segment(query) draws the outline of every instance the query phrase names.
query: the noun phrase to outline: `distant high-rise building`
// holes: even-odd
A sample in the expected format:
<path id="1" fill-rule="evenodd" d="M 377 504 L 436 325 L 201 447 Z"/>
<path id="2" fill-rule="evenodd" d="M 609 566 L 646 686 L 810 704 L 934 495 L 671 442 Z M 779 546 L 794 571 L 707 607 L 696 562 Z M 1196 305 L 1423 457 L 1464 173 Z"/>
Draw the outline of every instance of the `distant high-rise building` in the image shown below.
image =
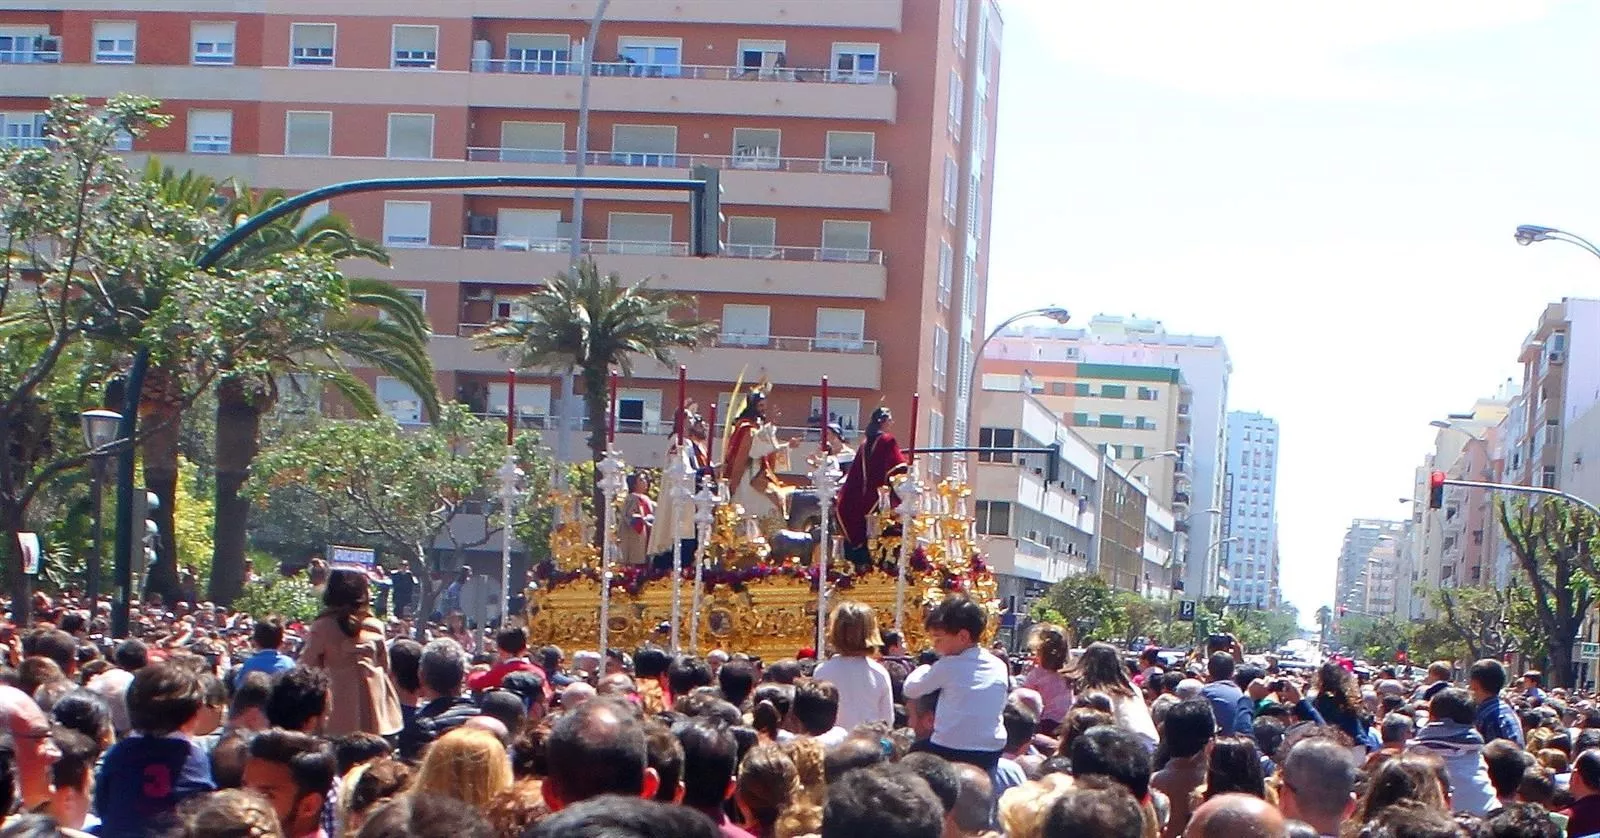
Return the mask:
<path id="1" fill-rule="evenodd" d="M 1354 519 L 1347 531 L 1338 559 L 1334 602 L 1346 613 L 1367 613 L 1369 580 L 1368 563 L 1373 559 L 1373 552 L 1386 537 L 1390 542 L 1403 536 L 1405 531 L 1405 522 L 1370 519 Z"/>
<path id="2" fill-rule="evenodd" d="M 1231 411 L 1227 415 L 1227 446 L 1226 465 L 1228 494 L 1224 510 L 1227 520 L 1226 534 L 1220 544 L 1221 564 L 1229 570 L 1229 603 L 1265 608 L 1273 607 L 1275 598 L 1277 543 L 1276 497 L 1279 427 L 1276 421 L 1258 412 Z"/>

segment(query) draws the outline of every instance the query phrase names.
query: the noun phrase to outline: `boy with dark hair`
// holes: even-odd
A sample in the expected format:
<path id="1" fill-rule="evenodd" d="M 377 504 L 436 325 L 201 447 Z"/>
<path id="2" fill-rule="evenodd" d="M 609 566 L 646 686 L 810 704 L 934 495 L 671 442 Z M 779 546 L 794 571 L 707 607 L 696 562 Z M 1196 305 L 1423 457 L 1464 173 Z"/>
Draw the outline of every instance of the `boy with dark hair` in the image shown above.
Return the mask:
<path id="1" fill-rule="evenodd" d="M 91 812 L 91 779 L 94 766 L 100 752 L 99 744 L 81 732 L 57 726 L 50 736 L 60 755 L 50 768 L 53 792 L 47 812 L 60 826 L 76 830 L 94 829 L 100 822 Z"/>
<path id="2" fill-rule="evenodd" d="M 717 824 L 724 838 L 749 838 L 750 833 L 731 823 L 723 809 L 734 789 L 738 768 L 738 742 L 728 727 L 703 720 L 692 720 L 676 727 L 673 731 L 683 748 L 682 779 L 683 805 L 705 815 Z"/>
<path id="3" fill-rule="evenodd" d="M 258 651 L 243 662 L 234 678 L 234 684 L 238 684 L 249 672 L 260 671 L 272 677 L 295 666 L 294 659 L 280 652 L 284 634 L 283 620 L 275 615 L 256 619 L 251 638 Z"/>
<path id="4" fill-rule="evenodd" d="M 667 671 L 668 687 L 671 701 L 686 695 L 699 687 L 711 686 L 713 677 L 709 664 L 702 658 L 686 655 L 678 655 L 671 663 Z"/>
<path id="5" fill-rule="evenodd" d="M 175 824 L 176 808 L 188 798 L 215 790 L 208 757 L 192 737 L 205 695 L 198 676 L 183 667 L 164 664 L 141 668 L 136 674 L 126 696 L 133 735 L 109 749 L 94 794 L 95 810 L 102 819 L 100 837 L 116 838 L 162 834 Z"/>
<path id="6" fill-rule="evenodd" d="M 941 694 L 931 738 L 918 746 L 952 761 L 965 762 L 992 771 L 997 764 L 1007 739 L 1001 717 L 1009 694 L 1009 674 L 1005 663 L 978 645 L 989 621 L 985 608 L 963 595 L 950 596 L 927 613 L 924 621 L 934 649 L 941 657 L 933 664 L 920 666 L 905 679 L 904 695 L 911 700 L 939 690 Z"/>
<path id="7" fill-rule="evenodd" d="M 743 708 L 746 704 L 757 683 L 757 675 L 754 665 L 746 661 L 734 660 L 725 664 L 718 670 L 717 677 L 718 685 L 724 698 L 735 706 Z"/>
<path id="8" fill-rule="evenodd" d="M 801 727 L 801 733 L 812 737 L 825 748 L 830 748 L 843 742 L 849 736 L 849 731 L 837 725 L 839 694 L 837 688 L 829 682 L 812 680 L 801 683 L 796 689 L 792 705 L 792 715 Z"/>
<path id="9" fill-rule="evenodd" d="M 923 838 L 942 834 L 944 825 L 942 804 L 925 780 L 906 768 L 895 765 L 880 765 L 848 772 L 828 786 L 820 838 L 858 838 L 863 835 L 878 838 Z"/>
<path id="10" fill-rule="evenodd" d="M 1521 726 L 1511 706 L 1501 699 L 1500 693 L 1505 687 L 1508 679 L 1505 668 L 1497 659 L 1485 658 L 1474 663 L 1469 671 L 1469 689 L 1472 699 L 1478 703 L 1474 725 L 1485 743 L 1502 738 L 1511 740 L 1521 747 L 1525 745 Z"/>
<path id="11" fill-rule="evenodd" d="M 273 727 L 313 734 L 320 732 L 326 715 L 331 685 L 328 674 L 320 669 L 297 666 L 275 677 L 265 710 L 269 724 Z"/>
<path id="12" fill-rule="evenodd" d="M 395 687 L 401 707 L 403 721 L 407 726 L 413 721 L 419 701 L 418 694 L 420 687 L 419 664 L 423 646 L 416 641 L 408 638 L 401 638 L 389 643 L 388 655 L 390 666 L 390 677 Z"/>
<path id="13" fill-rule="evenodd" d="M 265 710 L 272 691 L 272 679 L 263 672 L 252 672 L 239 679 L 229 706 L 226 727 L 230 730 L 259 731 L 270 727 Z"/>
<path id="14" fill-rule="evenodd" d="M 498 662 L 489 670 L 470 676 L 468 680 L 468 686 L 471 691 L 478 693 L 500 688 L 504 678 L 511 673 L 532 671 L 537 668 L 527 658 L 527 634 L 525 628 L 513 626 L 500 629 L 496 636 Z"/>
<path id="15" fill-rule="evenodd" d="M 634 655 L 634 679 L 642 707 L 647 714 L 658 713 L 668 708 L 666 699 L 667 681 L 667 673 L 671 663 L 671 657 L 665 650 L 653 645 L 638 647 Z"/>
<path id="16" fill-rule="evenodd" d="M 323 809 L 335 778 L 336 764 L 332 750 L 322 740 L 307 734 L 284 730 L 270 730 L 257 735 L 251 742 L 243 776 L 244 788 L 259 794 L 273 807 L 284 835 L 288 838 L 307 836 L 324 836 L 322 829 Z"/>

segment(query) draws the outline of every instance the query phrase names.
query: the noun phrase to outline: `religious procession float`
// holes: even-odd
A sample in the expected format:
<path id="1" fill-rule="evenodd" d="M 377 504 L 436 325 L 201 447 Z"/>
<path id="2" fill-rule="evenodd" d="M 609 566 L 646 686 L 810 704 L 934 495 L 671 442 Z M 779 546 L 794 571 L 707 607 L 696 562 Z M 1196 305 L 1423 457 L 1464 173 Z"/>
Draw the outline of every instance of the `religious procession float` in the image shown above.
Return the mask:
<path id="1" fill-rule="evenodd" d="M 875 607 L 881 628 L 901 630 L 910 649 L 924 646 L 923 611 L 951 593 L 965 593 L 998 614 L 996 582 L 976 548 L 968 487 L 958 466 L 947 479 L 931 479 L 915 450 L 915 421 L 905 450 L 891 432 L 895 417 L 886 405 L 876 408 L 857 449 L 851 451 L 836 427 L 823 426 L 820 441 L 782 440 L 766 413 L 767 386 L 753 385 L 743 394 L 742 407 L 719 428 L 684 399 L 684 376 L 680 368 L 678 408 L 659 489 L 652 498 L 641 474 L 631 473 L 613 444 L 595 476 L 604 500 L 604 551 L 591 541 L 595 529 L 576 492 L 558 492 L 552 500 L 559 517 L 551 541 L 552 560 L 536 570 L 526 616 L 531 642 L 627 649 L 649 642 L 702 654 L 716 648 L 759 655 L 767 661 L 796 656 L 804 648 L 822 649 L 829 603 L 849 598 Z M 799 472 L 809 477 L 810 485 L 790 485 L 782 476 Z M 828 382 L 822 379 L 822 417 L 828 417 Z"/>

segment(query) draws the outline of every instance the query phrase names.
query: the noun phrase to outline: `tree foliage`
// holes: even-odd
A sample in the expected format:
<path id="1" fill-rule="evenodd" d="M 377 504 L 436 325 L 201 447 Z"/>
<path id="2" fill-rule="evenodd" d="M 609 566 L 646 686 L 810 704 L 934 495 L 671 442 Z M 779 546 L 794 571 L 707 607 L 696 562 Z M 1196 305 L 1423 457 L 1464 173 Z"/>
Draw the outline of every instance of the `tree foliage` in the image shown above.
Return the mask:
<path id="1" fill-rule="evenodd" d="M 1597 574 L 1595 559 L 1596 541 L 1600 534 L 1600 520 L 1590 512 L 1566 503 L 1520 501 L 1513 503 L 1500 502 L 1498 509 L 1501 526 L 1531 592 L 1531 616 L 1546 644 L 1546 670 L 1553 686 L 1570 686 L 1574 641 L 1594 599 L 1594 584 Z"/>

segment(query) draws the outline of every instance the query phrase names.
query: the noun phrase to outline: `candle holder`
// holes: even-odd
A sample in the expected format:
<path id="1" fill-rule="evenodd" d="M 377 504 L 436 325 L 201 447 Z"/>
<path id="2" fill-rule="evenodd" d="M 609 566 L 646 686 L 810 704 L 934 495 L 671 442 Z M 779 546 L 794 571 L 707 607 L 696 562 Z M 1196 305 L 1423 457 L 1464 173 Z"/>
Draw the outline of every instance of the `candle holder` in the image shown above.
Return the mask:
<path id="1" fill-rule="evenodd" d="M 818 555 L 816 563 L 817 577 L 817 614 L 816 647 L 819 661 L 824 657 L 826 631 L 828 591 L 827 586 L 830 565 L 831 540 L 830 533 L 831 508 L 843 477 L 838 465 L 837 456 L 825 452 L 818 462 L 811 476 L 818 500 L 820 519 L 817 545 Z"/>
<path id="2" fill-rule="evenodd" d="M 672 507 L 672 520 L 656 522 L 656 526 L 665 526 L 670 528 L 671 594 L 670 647 L 675 654 L 680 649 L 682 614 L 682 585 L 684 564 L 683 541 L 678 537 L 683 516 L 694 499 L 694 475 L 683 455 L 682 443 L 680 439 L 678 452 L 669 459 L 663 481 L 665 490 L 669 492 L 674 500 Z"/>
<path id="3" fill-rule="evenodd" d="M 616 502 L 626 488 L 625 464 L 619 451 L 613 448 L 608 450 L 597 467 L 599 474 L 599 485 L 605 502 L 601 511 L 603 539 L 600 563 L 600 575 L 601 592 L 599 637 L 600 653 L 603 657 L 609 648 L 609 617 L 611 593 L 611 571 L 617 547 L 615 538 L 617 521 L 615 510 Z"/>
<path id="4" fill-rule="evenodd" d="M 499 470 L 501 510 L 503 518 L 501 534 L 502 540 L 502 567 L 500 597 L 501 627 L 510 626 L 511 544 L 515 504 L 521 492 L 524 475 L 523 470 L 518 467 L 514 450 L 508 446 L 506 457 Z"/>
<path id="5" fill-rule="evenodd" d="M 898 489 L 900 497 L 901 538 L 899 543 L 895 595 L 894 628 L 903 635 L 903 629 L 909 558 L 916 540 L 916 525 L 925 495 L 917 462 L 913 459 L 908 470 L 906 479 L 901 482 Z"/>
<path id="6" fill-rule="evenodd" d="M 700 648 L 699 633 L 703 591 L 703 574 L 706 553 L 711 536 L 711 531 L 719 505 L 725 503 L 728 491 L 726 481 L 718 481 L 715 486 L 707 485 L 692 496 L 695 512 L 694 518 L 697 536 L 697 544 L 692 591 L 690 623 L 690 646 L 697 654 Z"/>

